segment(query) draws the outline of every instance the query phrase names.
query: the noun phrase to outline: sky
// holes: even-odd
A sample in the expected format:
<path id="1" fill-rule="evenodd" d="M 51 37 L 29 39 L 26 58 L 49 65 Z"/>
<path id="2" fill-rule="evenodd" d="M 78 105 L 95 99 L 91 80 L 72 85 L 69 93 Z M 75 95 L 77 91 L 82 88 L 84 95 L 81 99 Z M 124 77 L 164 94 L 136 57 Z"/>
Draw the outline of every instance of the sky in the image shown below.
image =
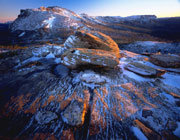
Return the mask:
<path id="1" fill-rule="evenodd" d="M 33 8 L 38 8 L 41 6 L 59 6 L 65 8 L 66 8 L 75 12 L 78 14 L 83 13 L 85 13 L 92 16 L 122 16 L 122 17 L 134 15 L 155 15 L 158 17 L 176 17 L 176 16 L 180 17 L 180 0 L 0 0 L 0 22 L 4 22 L 6 21 L 13 20 L 17 17 L 20 12 L 20 9 Z"/>

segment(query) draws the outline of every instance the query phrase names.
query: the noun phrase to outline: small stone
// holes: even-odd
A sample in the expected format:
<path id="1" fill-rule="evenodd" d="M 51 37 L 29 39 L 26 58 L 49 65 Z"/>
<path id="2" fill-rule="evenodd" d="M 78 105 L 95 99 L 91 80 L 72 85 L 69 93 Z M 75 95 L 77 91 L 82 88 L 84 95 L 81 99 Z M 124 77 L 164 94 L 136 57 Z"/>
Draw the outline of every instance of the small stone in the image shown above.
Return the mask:
<path id="1" fill-rule="evenodd" d="M 57 119 L 58 117 L 55 113 L 48 111 L 38 111 L 36 115 L 35 116 L 35 120 L 40 124 L 47 124 L 51 122 L 53 120 Z"/>

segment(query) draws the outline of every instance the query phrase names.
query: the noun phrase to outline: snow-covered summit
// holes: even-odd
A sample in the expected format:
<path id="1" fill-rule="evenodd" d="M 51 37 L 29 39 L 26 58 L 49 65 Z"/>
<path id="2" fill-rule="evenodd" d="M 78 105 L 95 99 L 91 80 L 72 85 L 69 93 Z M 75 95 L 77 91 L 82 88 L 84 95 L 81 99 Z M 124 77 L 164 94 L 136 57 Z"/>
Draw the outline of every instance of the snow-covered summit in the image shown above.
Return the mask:
<path id="1" fill-rule="evenodd" d="M 77 28 L 80 26 L 82 26 L 81 20 L 82 20 L 80 16 L 71 11 L 64 8 L 56 7 L 50 7 L 44 8 L 46 7 L 41 7 L 37 9 L 31 9 L 21 10 L 20 14 L 16 20 L 12 23 L 11 29 L 12 31 L 21 30 L 34 30 L 46 28 L 52 29 L 63 28 Z"/>

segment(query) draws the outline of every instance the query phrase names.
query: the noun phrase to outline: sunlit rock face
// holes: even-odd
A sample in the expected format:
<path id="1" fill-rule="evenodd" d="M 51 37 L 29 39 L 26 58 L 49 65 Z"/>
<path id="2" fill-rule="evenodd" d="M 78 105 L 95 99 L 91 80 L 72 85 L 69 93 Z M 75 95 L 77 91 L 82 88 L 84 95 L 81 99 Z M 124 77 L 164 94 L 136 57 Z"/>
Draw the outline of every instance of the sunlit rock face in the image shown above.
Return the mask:
<path id="1" fill-rule="evenodd" d="M 119 64 L 120 52 L 119 54 L 120 51 L 117 44 L 108 36 L 102 33 L 98 32 L 78 31 L 74 34 L 76 35 L 72 35 L 65 41 L 64 46 L 64 47 L 68 49 L 62 56 L 62 63 L 68 67 L 72 69 L 74 69 L 80 66 L 85 66 L 92 65 L 96 66 L 101 67 L 113 68 Z"/>
<path id="2" fill-rule="evenodd" d="M 119 49 L 117 43 L 110 37 L 100 32 L 90 31 L 76 31 L 75 35 L 72 35 L 65 41 L 64 46 L 68 48 L 80 48 L 93 49 L 97 49 L 106 51 L 114 53 L 116 57 L 120 58 Z"/>
<path id="3" fill-rule="evenodd" d="M 150 57 L 137 54 L 126 51 L 120 51 L 121 57 L 117 67 L 109 69 L 89 67 L 74 69 L 72 70 L 62 65 L 63 60 L 61 58 L 67 48 L 63 46 L 47 45 L 39 47 L 29 47 L 22 50 L 9 51 L 7 57 L 4 58 L 4 54 L 1 54 L 0 65 L 1 70 L 0 73 L 0 124 L 4 127 L 0 127 L 0 135 L 2 139 L 11 139 L 15 138 L 22 139 L 36 139 L 40 138 L 45 139 L 138 139 L 142 138 L 147 139 L 164 139 L 171 138 L 178 139 L 180 113 L 179 109 L 180 95 L 180 70 L 177 68 L 166 68 L 155 65 L 150 62 Z M 136 72 L 149 72 L 146 66 L 151 67 L 153 73 L 159 69 L 167 71 L 162 76 L 148 77 Z M 142 65 L 135 65 L 134 70 L 129 70 L 125 67 L 137 63 Z"/>

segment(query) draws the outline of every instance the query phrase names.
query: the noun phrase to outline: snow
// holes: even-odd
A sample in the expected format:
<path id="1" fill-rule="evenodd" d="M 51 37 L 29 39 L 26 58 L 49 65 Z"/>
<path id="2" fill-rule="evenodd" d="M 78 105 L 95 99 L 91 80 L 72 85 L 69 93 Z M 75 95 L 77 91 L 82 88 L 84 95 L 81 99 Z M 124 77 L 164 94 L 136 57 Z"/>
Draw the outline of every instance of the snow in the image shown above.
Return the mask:
<path id="1" fill-rule="evenodd" d="M 53 23 L 55 19 L 55 18 L 56 17 L 52 16 L 48 19 L 43 21 L 43 22 L 46 26 L 46 28 L 52 28 Z"/>
<path id="2" fill-rule="evenodd" d="M 142 82 L 147 81 L 151 81 L 153 80 L 149 78 L 145 78 L 136 74 L 125 69 L 124 70 L 125 64 L 126 66 L 129 62 L 128 63 L 127 58 L 122 58 L 121 57 L 120 62 L 118 66 L 122 69 L 123 75 L 125 75 L 130 78 L 135 79 L 137 81 Z"/>
<path id="3" fill-rule="evenodd" d="M 42 56 L 43 53 L 49 53 L 49 47 L 51 46 L 44 46 L 46 47 L 42 47 L 34 49 L 32 52 L 33 55 L 38 57 Z"/>
<path id="4" fill-rule="evenodd" d="M 134 44 L 145 46 L 152 46 L 162 44 L 167 44 L 165 42 L 151 41 L 138 41 Z"/>
<path id="5" fill-rule="evenodd" d="M 72 35 L 71 36 L 70 35 L 66 41 L 65 40 L 64 46 L 67 47 L 73 47 L 72 42 L 73 44 L 74 40 L 78 39 L 77 38 L 76 36 Z"/>
<path id="6" fill-rule="evenodd" d="M 30 58 L 25 60 L 17 65 L 17 66 L 14 67 L 17 68 L 27 63 L 37 61 L 41 58 L 34 56 Z"/>
<path id="7" fill-rule="evenodd" d="M 77 49 L 74 53 L 74 54 L 79 55 L 80 55 L 79 51 Z"/>
<path id="8" fill-rule="evenodd" d="M 108 78 L 99 74 L 94 72 L 95 71 L 88 70 L 83 71 L 85 72 L 81 72 L 76 75 L 75 76 L 73 80 L 73 83 L 77 83 L 81 82 L 85 85 L 89 87 L 94 87 L 99 86 L 99 84 L 105 83 L 110 81 Z"/>
<path id="9" fill-rule="evenodd" d="M 61 63 L 61 58 L 56 58 L 55 61 L 55 63 L 58 63 L 56 64 Z"/>
<path id="10" fill-rule="evenodd" d="M 174 135 L 175 135 L 179 137 L 180 139 L 180 122 L 177 122 L 178 126 L 174 132 L 173 131 Z"/>
<path id="11" fill-rule="evenodd" d="M 46 58 L 49 58 L 47 59 L 51 58 L 55 58 L 55 55 L 51 53 L 47 55 Z"/>
<path id="12" fill-rule="evenodd" d="M 25 32 L 23 32 L 17 37 L 21 37 L 25 35 Z"/>
<path id="13" fill-rule="evenodd" d="M 132 130 L 137 138 L 140 140 L 148 140 L 146 136 L 141 132 L 139 128 L 135 127 L 132 127 Z"/>
<path id="14" fill-rule="evenodd" d="M 179 88 L 180 90 L 180 75 L 175 74 L 171 73 L 165 73 L 162 77 L 165 79 L 162 79 L 162 82 L 173 87 Z"/>

